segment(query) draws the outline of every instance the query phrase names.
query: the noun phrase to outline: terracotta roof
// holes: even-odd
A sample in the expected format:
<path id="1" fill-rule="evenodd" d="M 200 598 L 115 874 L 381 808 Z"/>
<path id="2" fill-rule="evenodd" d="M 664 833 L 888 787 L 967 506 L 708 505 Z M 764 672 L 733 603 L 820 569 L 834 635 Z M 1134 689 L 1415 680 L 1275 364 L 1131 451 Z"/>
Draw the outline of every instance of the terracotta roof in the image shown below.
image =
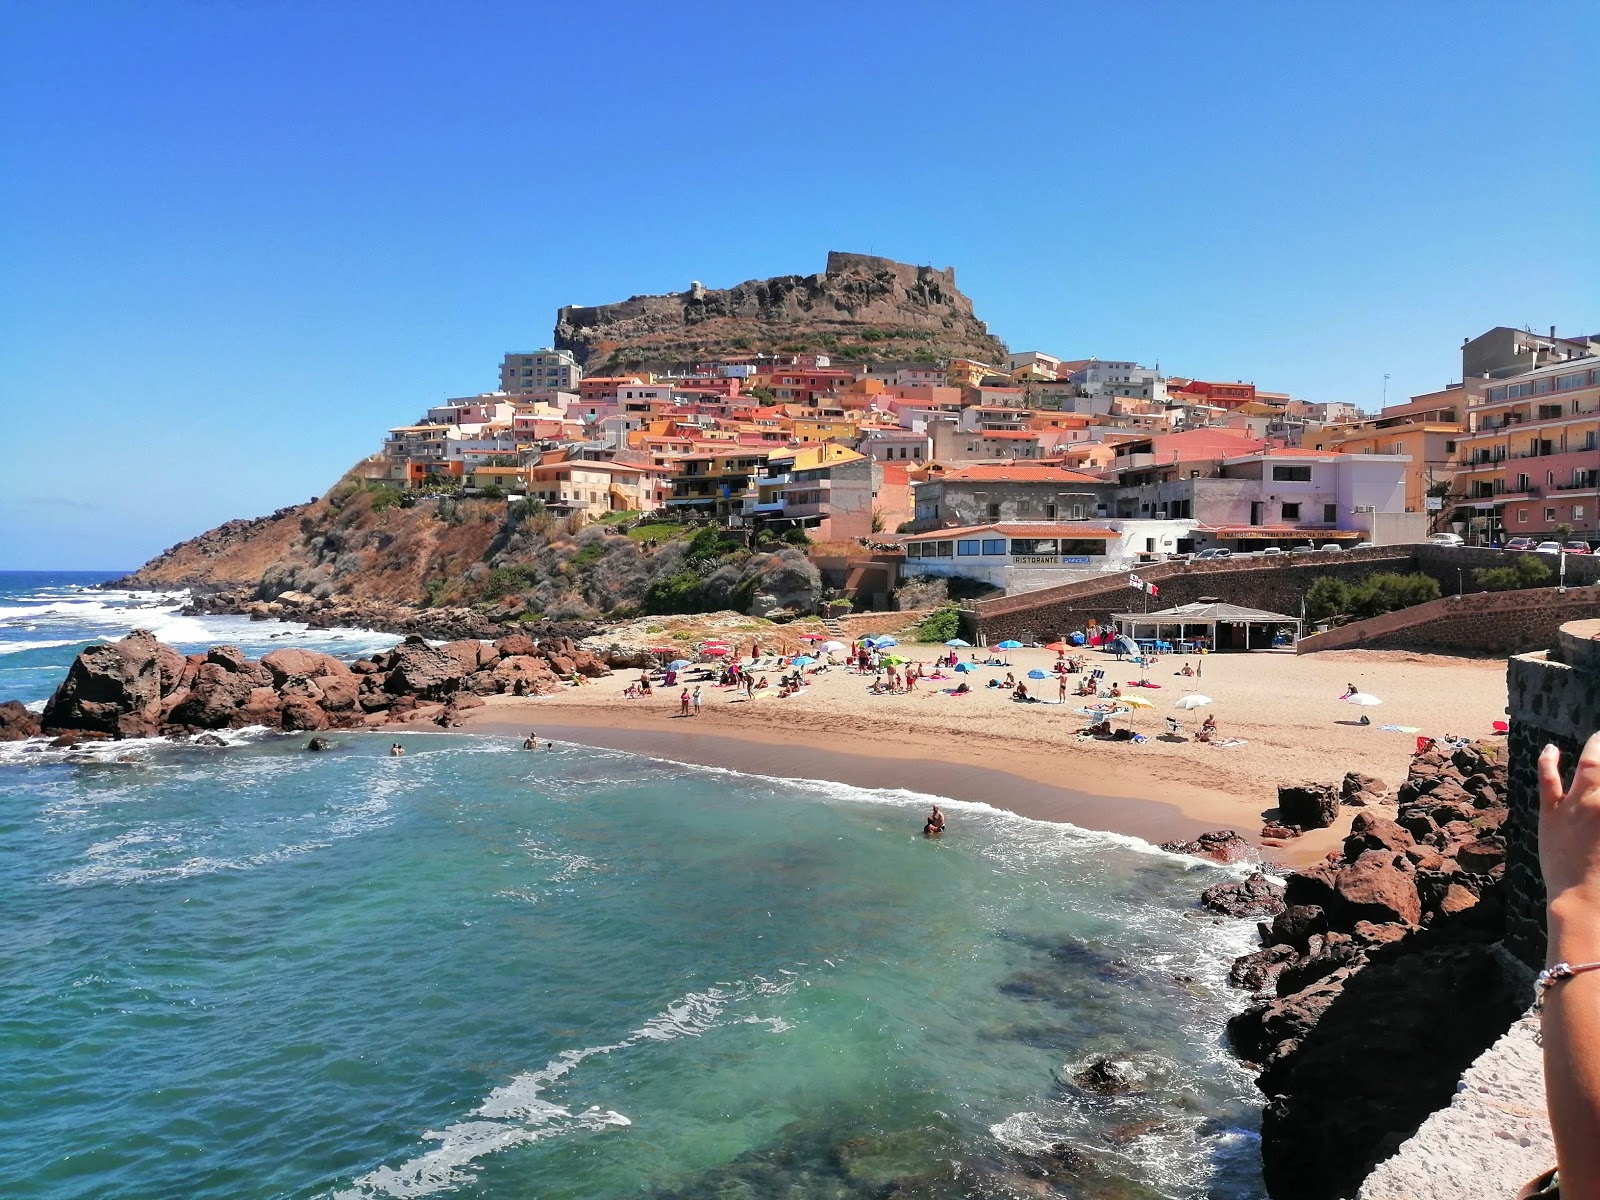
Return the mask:
<path id="1" fill-rule="evenodd" d="M 1267 525 L 1251 526 L 1210 527 L 1198 526 L 1198 530 L 1226 537 L 1254 537 L 1271 538 L 1300 537 L 1310 542 L 1345 539 L 1363 539 L 1370 535 L 1359 530 L 1316 529 L 1281 525 L 1271 526 Z"/>
<path id="2" fill-rule="evenodd" d="M 1113 540 L 1122 536 L 1115 531 L 1098 526 L 1081 526 L 1066 522 L 1025 523 L 1001 523 L 925 531 L 921 533 L 902 535 L 902 541 L 923 540 L 946 540 L 978 533 L 991 532 L 1008 537 L 1029 538 L 1070 538 L 1092 540 Z"/>
<path id="3" fill-rule="evenodd" d="M 976 431 L 982 438 L 1037 439 L 1041 431 L 1035 430 L 980 430 Z"/>
<path id="4" fill-rule="evenodd" d="M 1049 482 L 1072 483 L 1103 483 L 1101 479 L 1081 472 L 1037 464 L 1006 463 L 1002 464 L 979 464 L 947 470 L 941 477 L 948 481 L 987 482 Z"/>

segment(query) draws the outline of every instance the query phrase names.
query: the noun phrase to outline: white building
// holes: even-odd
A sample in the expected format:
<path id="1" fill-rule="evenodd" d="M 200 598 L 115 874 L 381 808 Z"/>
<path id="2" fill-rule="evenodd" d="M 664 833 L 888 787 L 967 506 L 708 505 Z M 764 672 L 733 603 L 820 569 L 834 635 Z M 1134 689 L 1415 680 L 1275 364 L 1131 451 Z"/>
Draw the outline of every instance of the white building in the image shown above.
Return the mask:
<path id="1" fill-rule="evenodd" d="M 554 390 L 576 392 L 583 373 L 572 354 L 566 351 L 546 348 L 534 352 L 510 353 L 504 356 L 500 371 L 501 391 L 514 394 Z"/>
<path id="2" fill-rule="evenodd" d="M 1144 367 L 1136 362 L 1092 359 L 1070 375 L 1070 380 L 1091 396 L 1097 396 L 1114 384 L 1135 385 L 1151 385 L 1162 380 L 1159 371 Z"/>
<path id="3" fill-rule="evenodd" d="M 961 577 L 979 580 L 1014 594 L 1138 568 L 1190 549 L 1195 522 L 1190 520 L 1103 520 L 1088 522 L 999 523 L 931 531 L 902 537 L 908 555 L 901 573 L 907 577 Z"/>

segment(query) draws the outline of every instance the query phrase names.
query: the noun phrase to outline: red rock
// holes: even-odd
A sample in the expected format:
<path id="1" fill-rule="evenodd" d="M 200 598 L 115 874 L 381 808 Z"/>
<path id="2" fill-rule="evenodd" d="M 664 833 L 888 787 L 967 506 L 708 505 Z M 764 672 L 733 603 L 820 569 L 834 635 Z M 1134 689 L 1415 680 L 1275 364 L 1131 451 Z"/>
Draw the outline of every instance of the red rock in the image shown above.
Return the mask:
<path id="1" fill-rule="evenodd" d="M 328 654 L 297 648 L 281 648 L 262 656 L 261 664 L 270 674 L 273 685 L 280 687 L 290 678 L 297 676 L 313 677 L 320 676 L 344 677 L 351 674 L 351 669 L 338 659 Z"/>
<path id="2" fill-rule="evenodd" d="M 1345 805 L 1362 806 L 1377 804 L 1389 798 L 1389 787 L 1382 780 L 1374 776 L 1352 771 L 1346 774 L 1341 782 L 1340 791 L 1341 803 Z"/>
<path id="3" fill-rule="evenodd" d="M 496 650 L 503 658 L 537 655 L 538 647 L 533 639 L 521 634 L 512 634 L 497 640 L 494 644 Z"/>
<path id="4" fill-rule="evenodd" d="M 90 646 L 80 653 L 44 710 L 40 726 L 47 732 L 79 730 L 105 733 L 120 737 L 151 736 L 159 726 L 161 690 L 160 644 L 150 631 L 136 630 L 117 642 Z"/>
<path id="5" fill-rule="evenodd" d="M 30 711 L 19 701 L 0 702 L 0 742 L 9 742 L 23 740 L 40 735 L 41 730 L 40 718 Z"/>
<path id="6" fill-rule="evenodd" d="M 1497 839 L 1485 839 L 1474 839 L 1456 848 L 1455 857 L 1463 870 L 1478 873 L 1486 872 L 1504 862 L 1505 854 L 1505 846 Z"/>
<path id="7" fill-rule="evenodd" d="M 1302 836 L 1303 831 L 1295 826 L 1270 822 L 1263 825 L 1260 836 L 1265 839 L 1267 838 L 1288 840 Z"/>
<path id="8" fill-rule="evenodd" d="M 323 708 L 330 713 L 350 712 L 358 706 L 359 688 L 356 676 L 348 674 L 343 676 L 332 676 L 324 675 L 316 677 L 314 681 L 322 693 L 320 702 Z"/>
<path id="9" fill-rule="evenodd" d="M 1350 834 L 1344 841 L 1345 858 L 1352 862 L 1367 850 L 1385 850 L 1397 853 L 1402 853 L 1415 847 L 1415 841 L 1411 833 L 1395 822 L 1363 811 L 1354 818 Z"/>
<path id="10" fill-rule="evenodd" d="M 1160 848 L 1171 852 L 1199 857 L 1222 863 L 1248 861 L 1254 857 L 1250 844 L 1238 832 L 1231 830 L 1206 831 L 1189 842 L 1174 841 L 1162 843 Z"/>
<path id="11" fill-rule="evenodd" d="M 292 695 L 282 701 L 279 714 L 279 724 L 284 731 L 315 731 L 327 729 L 330 723 L 327 713 L 314 701 L 304 695 Z"/>
<path id="12" fill-rule="evenodd" d="M 1450 915 L 1464 911 L 1479 904 L 1479 896 L 1461 885 L 1451 883 L 1437 905 L 1439 913 Z"/>

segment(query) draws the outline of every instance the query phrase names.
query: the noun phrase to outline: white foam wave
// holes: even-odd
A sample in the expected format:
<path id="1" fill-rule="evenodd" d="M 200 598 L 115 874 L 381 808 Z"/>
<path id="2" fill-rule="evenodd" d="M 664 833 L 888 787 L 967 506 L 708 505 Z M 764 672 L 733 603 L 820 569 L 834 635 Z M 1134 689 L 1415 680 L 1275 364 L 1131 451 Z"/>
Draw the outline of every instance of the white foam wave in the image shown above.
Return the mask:
<path id="1" fill-rule="evenodd" d="M 100 640 L 92 637 L 80 639 L 57 639 L 33 641 L 19 640 L 0 640 L 0 655 L 20 653 L 29 651 L 51 649 L 80 644 Z"/>
<path id="2" fill-rule="evenodd" d="M 589 1058 L 617 1053 L 643 1044 L 700 1036 L 716 1026 L 729 1005 L 754 994 L 768 994 L 768 984 L 717 986 L 682 996 L 617 1042 L 563 1052 L 539 1070 L 519 1074 L 493 1091 L 463 1120 L 423 1136 L 440 1144 L 396 1167 L 380 1167 L 356 1179 L 351 1187 L 334 1193 L 334 1200 L 365 1200 L 385 1196 L 403 1200 L 430 1195 L 468 1182 L 479 1160 L 500 1150 L 579 1130 L 598 1131 L 632 1124 L 624 1114 L 594 1107 L 578 1112 L 544 1097 L 543 1093 Z"/>

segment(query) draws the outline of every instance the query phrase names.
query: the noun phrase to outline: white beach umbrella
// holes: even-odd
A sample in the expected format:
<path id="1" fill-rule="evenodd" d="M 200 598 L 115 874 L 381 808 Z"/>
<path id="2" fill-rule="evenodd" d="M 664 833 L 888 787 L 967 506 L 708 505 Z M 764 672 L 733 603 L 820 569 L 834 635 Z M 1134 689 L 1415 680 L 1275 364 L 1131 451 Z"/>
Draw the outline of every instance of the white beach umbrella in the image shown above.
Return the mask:
<path id="1" fill-rule="evenodd" d="M 837 640 L 823 642 L 819 648 L 824 653 L 838 653 L 847 650 L 846 644 Z"/>
<path id="2" fill-rule="evenodd" d="M 1384 702 L 1376 696 L 1367 693 L 1355 692 L 1340 697 L 1345 702 L 1363 707 L 1380 705 Z"/>
<path id="3" fill-rule="evenodd" d="M 1174 704 L 1175 708 L 1187 711 L 1210 705 L 1214 702 L 1210 697 L 1199 694 L 1191 694 L 1179 698 Z"/>

